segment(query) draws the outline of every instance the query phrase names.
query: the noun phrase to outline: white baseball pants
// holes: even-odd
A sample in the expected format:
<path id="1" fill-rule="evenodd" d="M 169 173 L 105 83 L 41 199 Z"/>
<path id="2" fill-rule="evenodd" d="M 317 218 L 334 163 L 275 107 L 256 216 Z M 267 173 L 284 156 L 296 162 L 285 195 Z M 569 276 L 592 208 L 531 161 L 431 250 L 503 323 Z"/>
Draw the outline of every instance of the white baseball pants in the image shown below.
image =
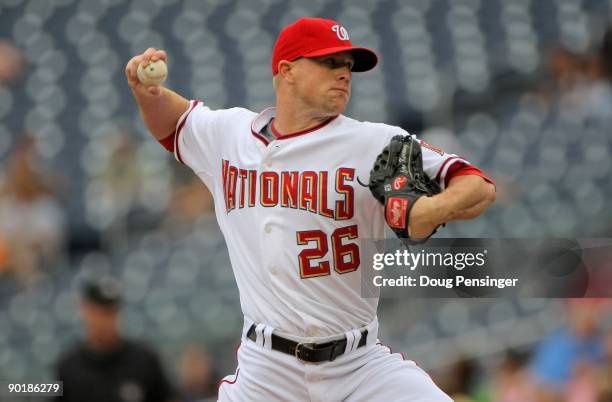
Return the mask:
<path id="1" fill-rule="evenodd" d="M 352 350 L 350 344 L 358 345 L 358 340 L 348 343 L 346 352 L 332 362 L 316 363 L 303 363 L 293 356 L 270 349 L 269 337 L 273 329 L 259 326 L 257 332 L 258 336 L 257 343 L 245 338 L 244 330 L 242 342 L 237 352 L 238 366 L 235 374 L 225 377 L 219 387 L 219 402 L 262 402 L 283 401 L 298 402 L 302 401 L 323 402 L 347 401 L 360 402 L 447 402 L 452 400 L 437 387 L 427 373 L 410 360 L 404 360 L 401 354 L 391 352 L 389 348 L 376 342 L 377 322 L 370 332 L 366 346 Z M 360 331 L 350 331 L 348 335 L 354 334 Z"/>

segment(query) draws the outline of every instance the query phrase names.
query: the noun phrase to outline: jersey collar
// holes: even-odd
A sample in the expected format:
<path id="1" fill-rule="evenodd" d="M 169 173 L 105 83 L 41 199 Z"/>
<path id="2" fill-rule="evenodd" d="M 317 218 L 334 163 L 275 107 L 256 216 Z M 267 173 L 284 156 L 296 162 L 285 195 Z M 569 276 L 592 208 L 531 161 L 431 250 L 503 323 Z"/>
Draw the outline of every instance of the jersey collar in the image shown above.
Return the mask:
<path id="1" fill-rule="evenodd" d="M 275 115 L 276 107 L 270 107 L 265 109 L 253 119 L 251 126 L 251 132 L 254 137 L 261 141 L 267 146 L 269 142 L 267 138 L 260 134 L 261 130 L 270 122 Z M 320 124 L 311 128 L 288 134 L 282 135 L 275 129 L 273 121 L 270 127 L 273 134 L 278 140 L 283 140 L 296 137 L 302 135 L 316 131 L 324 127 L 337 118 L 339 114 L 326 120 Z"/>

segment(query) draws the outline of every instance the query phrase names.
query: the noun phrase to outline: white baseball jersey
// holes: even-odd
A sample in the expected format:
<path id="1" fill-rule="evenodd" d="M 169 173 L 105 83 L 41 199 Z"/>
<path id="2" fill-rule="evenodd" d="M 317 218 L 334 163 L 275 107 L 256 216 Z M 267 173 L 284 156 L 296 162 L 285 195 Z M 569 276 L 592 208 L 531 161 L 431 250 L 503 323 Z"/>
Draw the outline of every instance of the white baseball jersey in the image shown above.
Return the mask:
<path id="1" fill-rule="evenodd" d="M 284 333 L 302 337 L 327 337 L 367 325 L 376 318 L 377 299 L 362 298 L 359 272 L 361 261 L 360 244 L 363 239 L 382 239 L 386 223 L 382 206 L 372 195 L 369 188 L 361 186 L 357 181 L 368 182 L 370 170 L 377 156 L 394 135 L 408 135 L 400 128 L 384 124 L 363 122 L 341 115 L 309 130 L 280 137 L 270 142 L 259 133 L 273 118 L 276 109 L 270 108 L 258 114 L 243 108 L 235 108 L 213 111 L 198 101 L 191 101 L 190 108 L 179 118 L 174 138 L 174 151 L 177 159 L 191 168 L 207 186 L 214 197 L 216 216 L 226 241 L 239 292 L 243 314 L 254 322 L 267 324 Z M 444 187 L 446 172 L 456 162 L 468 164 L 463 158 L 442 151 L 422 142 L 424 171 Z"/>

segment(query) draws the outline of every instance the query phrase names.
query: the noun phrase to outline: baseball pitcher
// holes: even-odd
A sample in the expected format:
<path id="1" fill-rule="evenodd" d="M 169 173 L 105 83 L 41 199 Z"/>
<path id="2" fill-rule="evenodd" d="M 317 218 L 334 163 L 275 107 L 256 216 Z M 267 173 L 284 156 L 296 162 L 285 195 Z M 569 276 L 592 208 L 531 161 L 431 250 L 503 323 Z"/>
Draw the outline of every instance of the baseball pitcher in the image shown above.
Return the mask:
<path id="1" fill-rule="evenodd" d="M 377 55 L 370 49 L 353 46 L 346 29 L 336 21 L 317 18 L 302 18 L 282 30 L 273 49 L 271 65 L 277 104 L 258 113 L 242 108 L 211 110 L 204 100 L 188 100 L 161 85 L 145 85 L 138 79 L 138 67 L 167 58 L 165 51 L 151 48 L 131 59 L 126 66 L 126 77 L 147 127 L 159 142 L 199 176 L 214 196 L 216 216 L 226 241 L 245 319 L 236 372 L 223 380 L 219 389 L 219 401 L 446 401 L 450 400 L 414 362 L 406 359 L 378 342 L 377 299 L 360 297 L 361 241 L 383 238 L 386 224 L 400 237 L 412 242 L 424 241 L 444 222 L 478 217 L 495 199 L 495 184 L 467 160 L 420 141 L 397 126 L 355 120 L 342 114 L 349 102 L 353 73 L 371 70 L 377 63 Z"/>

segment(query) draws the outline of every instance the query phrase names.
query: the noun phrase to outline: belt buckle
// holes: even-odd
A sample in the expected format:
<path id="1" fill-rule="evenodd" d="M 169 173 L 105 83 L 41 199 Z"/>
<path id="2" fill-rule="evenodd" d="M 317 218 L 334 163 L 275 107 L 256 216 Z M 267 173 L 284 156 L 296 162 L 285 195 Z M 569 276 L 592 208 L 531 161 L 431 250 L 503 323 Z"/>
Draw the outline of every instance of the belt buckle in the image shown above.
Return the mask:
<path id="1" fill-rule="evenodd" d="M 316 343 L 310 342 L 298 342 L 295 349 L 294 355 L 300 362 L 307 363 L 311 363 L 307 361 L 302 359 L 301 359 L 299 355 L 300 351 L 300 347 L 307 347 L 313 350 L 316 345 Z"/>

